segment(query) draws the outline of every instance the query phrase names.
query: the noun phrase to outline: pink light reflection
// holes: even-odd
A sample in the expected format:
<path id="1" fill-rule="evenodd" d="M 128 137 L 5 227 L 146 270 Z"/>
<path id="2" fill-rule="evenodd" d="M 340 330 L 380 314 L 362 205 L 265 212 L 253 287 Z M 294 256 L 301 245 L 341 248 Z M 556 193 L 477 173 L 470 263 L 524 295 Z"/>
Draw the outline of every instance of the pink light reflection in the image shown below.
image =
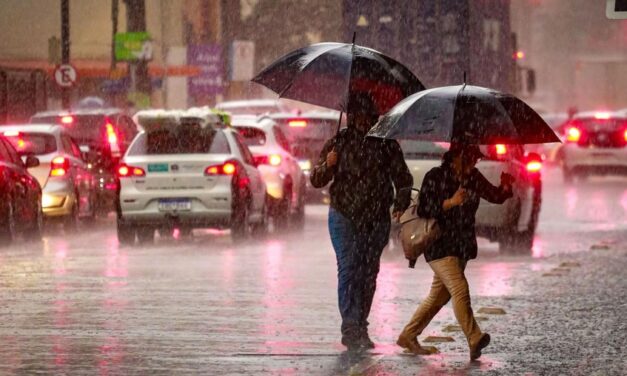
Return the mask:
<path id="1" fill-rule="evenodd" d="M 398 288 L 399 270 L 396 262 L 381 262 L 381 266 L 377 281 L 377 287 L 373 304 L 371 317 L 369 321 L 374 324 L 371 330 L 377 338 L 385 339 L 385 341 L 390 341 L 398 335 L 398 330 L 394 326 L 399 319 L 399 316 L 395 302 L 399 292 Z"/>
<path id="2" fill-rule="evenodd" d="M 512 278 L 512 265 L 508 263 L 493 263 L 482 265 L 479 271 L 478 283 L 471 284 L 473 287 L 476 286 L 476 294 L 484 296 L 505 296 L 511 292 L 512 288 L 508 281 Z"/>
<path id="3" fill-rule="evenodd" d="M 566 196 L 567 204 L 567 217 L 572 218 L 574 217 L 577 203 L 578 201 L 578 195 L 577 190 L 573 187 L 572 187 L 567 190 Z"/>
<path id="4" fill-rule="evenodd" d="M 541 258 L 545 256 L 544 252 L 543 241 L 536 236 L 535 236 L 533 241 L 532 250 L 532 255 L 531 253 L 532 258 Z"/>

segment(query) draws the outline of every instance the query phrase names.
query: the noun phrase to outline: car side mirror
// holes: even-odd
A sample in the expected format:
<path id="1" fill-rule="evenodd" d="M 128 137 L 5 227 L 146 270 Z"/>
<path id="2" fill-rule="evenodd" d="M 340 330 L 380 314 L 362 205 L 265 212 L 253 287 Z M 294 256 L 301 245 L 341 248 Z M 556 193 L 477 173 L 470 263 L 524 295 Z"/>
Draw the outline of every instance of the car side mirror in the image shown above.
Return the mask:
<path id="1" fill-rule="evenodd" d="M 33 156 L 28 156 L 26 159 L 25 164 L 26 168 L 31 168 L 36 167 L 40 165 L 40 162 L 38 158 Z"/>

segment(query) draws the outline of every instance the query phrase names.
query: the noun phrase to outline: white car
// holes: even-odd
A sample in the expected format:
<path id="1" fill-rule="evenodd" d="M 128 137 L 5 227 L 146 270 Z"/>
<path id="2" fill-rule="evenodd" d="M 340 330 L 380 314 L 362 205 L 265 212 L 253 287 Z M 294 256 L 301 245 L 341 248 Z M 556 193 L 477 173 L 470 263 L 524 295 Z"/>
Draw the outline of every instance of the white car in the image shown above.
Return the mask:
<path id="1" fill-rule="evenodd" d="M 253 154 L 257 166 L 265 182 L 271 205 L 271 212 L 277 220 L 278 228 L 290 225 L 301 228 L 304 223 L 306 191 L 306 177 L 301 168 L 298 161 L 291 153 L 290 145 L 284 133 L 275 121 L 269 117 L 241 116 L 236 116 L 231 119 L 231 125 L 241 136 Z"/>
<path id="2" fill-rule="evenodd" d="M 565 137 L 565 143 L 562 148 L 562 169 L 565 182 L 571 182 L 575 176 L 583 178 L 591 174 L 627 174 L 627 114 L 621 113 L 599 112 L 584 112 L 576 114 L 564 127 Z"/>
<path id="3" fill-rule="evenodd" d="M 36 178 L 42 188 L 42 209 L 45 218 L 49 220 L 62 220 L 66 229 L 75 229 L 80 219 L 93 220 L 96 214 L 96 184 L 94 176 L 90 170 L 88 165 L 83 159 L 79 146 L 71 139 L 68 131 L 62 126 L 51 124 L 27 124 L 25 125 L 11 125 L 2 127 L 3 134 L 23 159 L 29 156 L 37 157 L 40 162 L 38 166 L 29 168 L 28 172 Z"/>
<path id="4" fill-rule="evenodd" d="M 501 250 L 519 250 L 530 251 L 538 221 L 540 211 L 542 190 L 541 171 L 541 157 L 534 152 L 526 155 L 521 145 L 494 145 L 490 146 L 482 146 L 482 151 L 487 158 L 480 160 L 476 167 L 493 185 L 499 185 L 501 172 L 506 172 L 514 176 L 516 180 L 514 186 L 514 196 L 501 205 L 490 203 L 482 199 L 476 217 L 476 228 L 478 236 L 485 237 L 492 241 L 498 241 Z M 441 165 L 442 156 L 448 149 L 448 144 L 417 141 L 401 140 L 400 144 L 404 154 L 406 162 L 414 179 L 414 187 L 419 189 L 426 173 L 432 168 Z"/>
<path id="5" fill-rule="evenodd" d="M 289 112 L 293 110 L 278 100 L 272 99 L 254 99 L 252 100 L 230 101 L 220 103 L 216 105 L 216 109 L 228 112 L 233 115 L 261 115 L 279 112 Z"/>
<path id="6" fill-rule="evenodd" d="M 219 128 L 188 122 L 182 124 L 174 117 L 163 116 L 153 119 L 145 119 L 141 125 L 145 129 L 134 140 L 118 168 L 120 187 L 118 202 L 117 231 L 120 243 L 127 244 L 134 243 L 136 236 L 141 243 L 153 241 L 155 230 L 168 232 L 177 227 L 183 236 L 190 234 L 192 229 L 207 227 L 230 228 L 232 236 L 235 241 L 247 238 L 250 233 L 263 233 L 267 228 L 266 186 L 254 163 L 252 155 L 237 132 L 228 127 Z"/>

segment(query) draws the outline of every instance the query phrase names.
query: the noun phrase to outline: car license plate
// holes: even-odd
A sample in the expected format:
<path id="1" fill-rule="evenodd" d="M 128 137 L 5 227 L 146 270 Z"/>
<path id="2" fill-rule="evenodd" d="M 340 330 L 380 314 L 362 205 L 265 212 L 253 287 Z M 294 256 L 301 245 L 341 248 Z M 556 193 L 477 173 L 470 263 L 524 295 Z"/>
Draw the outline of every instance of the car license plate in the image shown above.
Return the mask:
<path id="1" fill-rule="evenodd" d="M 191 201 L 188 199 L 160 199 L 159 202 L 158 207 L 160 211 L 187 211 L 191 210 Z"/>
<path id="2" fill-rule="evenodd" d="M 168 164 L 148 164 L 148 172 L 168 172 Z"/>

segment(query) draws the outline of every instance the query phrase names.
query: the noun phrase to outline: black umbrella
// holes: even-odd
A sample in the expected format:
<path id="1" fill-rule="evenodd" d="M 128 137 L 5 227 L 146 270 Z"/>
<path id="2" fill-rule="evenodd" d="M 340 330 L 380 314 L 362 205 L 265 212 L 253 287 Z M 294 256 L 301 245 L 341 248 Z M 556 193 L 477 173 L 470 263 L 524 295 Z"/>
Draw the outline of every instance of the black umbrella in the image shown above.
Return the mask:
<path id="1" fill-rule="evenodd" d="M 356 98 L 368 95 L 372 102 L 368 110 L 379 115 L 386 113 L 398 102 L 409 95 L 424 89 L 424 85 L 417 79 L 411 71 L 393 59 L 375 50 L 354 44 L 336 43 L 318 43 L 294 51 L 282 57 L 260 72 L 252 81 L 267 87 L 283 97 L 346 112 L 352 112 L 357 106 L 362 105 Z"/>
<path id="2" fill-rule="evenodd" d="M 440 87 L 423 91 L 410 96 L 399 103 L 384 116 L 380 120 L 369 132 L 368 136 L 396 139 L 410 139 L 439 142 L 456 142 L 468 144 L 527 144 L 560 142 L 559 138 L 540 116 L 523 101 L 512 95 L 502 93 L 492 89 L 463 84 L 465 85 Z"/>

